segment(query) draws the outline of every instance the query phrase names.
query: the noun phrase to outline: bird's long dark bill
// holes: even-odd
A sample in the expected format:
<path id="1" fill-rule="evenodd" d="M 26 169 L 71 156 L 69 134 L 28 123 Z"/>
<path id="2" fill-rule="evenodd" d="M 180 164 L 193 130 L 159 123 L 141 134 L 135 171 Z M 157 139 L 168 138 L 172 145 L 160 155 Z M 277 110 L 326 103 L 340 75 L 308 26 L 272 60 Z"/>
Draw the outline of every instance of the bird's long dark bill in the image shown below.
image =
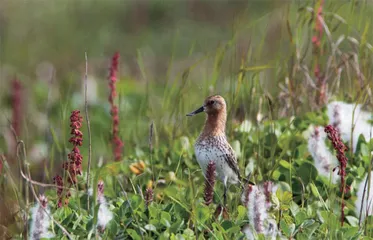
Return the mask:
<path id="1" fill-rule="evenodd" d="M 203 106 L 194 111 L 186 115 L 187 116 L 193 116 L 204 111 L 204 107 Z"/>

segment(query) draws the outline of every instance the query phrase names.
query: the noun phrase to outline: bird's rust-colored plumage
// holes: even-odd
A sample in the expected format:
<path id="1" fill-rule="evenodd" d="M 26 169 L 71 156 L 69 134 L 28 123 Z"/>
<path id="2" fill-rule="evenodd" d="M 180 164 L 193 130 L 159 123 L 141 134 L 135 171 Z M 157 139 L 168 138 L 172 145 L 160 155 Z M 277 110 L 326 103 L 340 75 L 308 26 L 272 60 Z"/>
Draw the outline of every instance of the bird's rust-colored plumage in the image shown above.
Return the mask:
<path id="1" fill-rule="evenodd" d="M 205 111 L 207 115 L 206 121 L 201 135 L 200 138 L 204 138 L 210 136 L 220 136 L 225 135 L 225 129 L 227 116 L 225 99 L 218 95 L 214 95 L 216 96 L 211 96 L 206 99 L 204 103 Z"/>

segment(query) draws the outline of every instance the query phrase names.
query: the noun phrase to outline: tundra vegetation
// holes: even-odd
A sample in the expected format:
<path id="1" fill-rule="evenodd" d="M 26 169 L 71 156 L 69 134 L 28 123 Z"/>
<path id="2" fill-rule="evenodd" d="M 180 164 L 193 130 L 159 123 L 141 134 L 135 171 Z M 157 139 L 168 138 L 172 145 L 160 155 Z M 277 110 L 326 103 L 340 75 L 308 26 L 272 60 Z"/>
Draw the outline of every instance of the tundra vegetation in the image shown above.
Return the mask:
<path id="1" fill-rule="evenodd" d="M 0 80 L 0 239 L 320 239 L 373 239 L 373 203 L 372 156 L 373 64 L 372 1 L 217 1 L 150 1 L 43 1 L 33 2 L 3 1 L 0 10 Z M 204 120 L 202 114 L 189 119 L 185 116 L 211 94 L 223 95 L 228 105 L 227 136 L 237 156 L 241 174 L 251 181 L 229 187 L 227 205 L 222 205 L 223 185 L 214 178 L 215 164 L 209 163 L 205 179 L 196 161 L 193 146 Z"/>

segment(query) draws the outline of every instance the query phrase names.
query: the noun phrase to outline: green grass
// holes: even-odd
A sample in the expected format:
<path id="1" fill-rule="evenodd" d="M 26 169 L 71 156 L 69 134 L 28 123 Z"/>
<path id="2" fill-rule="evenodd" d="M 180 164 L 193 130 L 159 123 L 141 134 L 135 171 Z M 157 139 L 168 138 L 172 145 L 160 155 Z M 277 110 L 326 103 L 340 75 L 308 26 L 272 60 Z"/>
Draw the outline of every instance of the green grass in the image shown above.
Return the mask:
<path id="1" fill-rule="evenodd" d="M 354 205 L 357 186 L 371 167 L 370 153 L 373 149 L 373 141 L 359 140 L 357 153 L 349 155 L 347 182 L 353 187 L 346 197 L 346 218 L 343 228 L 339 223 L 341 199 L 339 186 L 318 175 L 302 134 L 310 124 L 326 125 L 328 121 L 324 105 L 315 104 L 319 91 L 314 71 L 317 59 L 326 78 L 330 99 L 363 104 L 368 110 L 372 110 L 373 51 L 371 26 L 372 4 L 368 1 L 326 1 L 324 8 L 324 19 L 329 31 L 324 31 L 321 44 L 322 53 L 313 52 L 312 40 L 314 25 L 312 9 L 318 7 L 318 1 L 289 1 L 282 4 L 270 3 L 251 3 L 224 24 L 190 20 L 184 10 L 186 3 L 170 4 L 152 1 L 150 9 L 153 17 L 160 13 L 165 20 L 151 24 L 135 32 L 130 22 L 123 25 L 118 24 L 130 10 L 130 5 L 124 7 L 114 2 L 105 3 L 99 1 L 97 6 L 86 3 L 46 3 L 44 10 L 40 5 L 7 3 L 6 32 L 0 43 L 2 56 L 1 63 L 16 66 L 13 70 L 3 70 L 2 86 L 6 86 L 15 71 L 26 88 L 22 140 L 26 143 L 27 159 L 34 143 L 41 141 L 48 144 L 48 159 L 40 164 L 31 163 L 31 173 L 34 180 L 50 184 L 55 174 L 62 174 L 61 163 L 66 160 L 71 147 L 69 143 L 69 113 L 78 108 L 84 116 L 84 106 L 74 100 L 73 95 L 81 92 L 81 77 L 84 52 L 88 53 L 89 75 L 95 76 L 98 84 L 98 102 L 89 106 L 92 136 L 92 159 L 91 186 L 96 186 L 99 179 L 105 182 L 105 195 L 114 214 L 114 219 L 103 234 L 97 232 L 95 226 L 98 208 L 93 198 L 88 209 L 85 182 L 88 157 L 88 139 L 86 121 L 83 125 L 84 141 L 82 148 L 84 173 L 67 207 L 56 208 L 57 197 L 55 188 L 35 186 L 37 193 L 45 191 L 54 218 L 76 239 L 94 238 L 99 235 L 104 239 L 200 239 L 239 239 L 244 237 L 240 230 L 247 222 L 247 211 L 240 201 L 241 189 L 237 186 L 230 186 L 228 220 L 215 218 L 214 212 L 222 197 L 223 186 L 219 183 L 215 186 L 214 203 L 208 207 L 203 204 L 203 176 L 195 159 L 193 144 L 203 124 L 203 116 L 188 118 L 184 115 L 199 106 L 209 94 L 220 94 L 226 99 L 228 106 L 227 136 L 238 154 L 241 173 L 246 175 L 252 170 L 251 179 L 259 184 L 268 180 L 278 183 L 281 189 L 272 198 L 273 206 L 270 213 L 275 218 L 283 237 L 301 239 L 369 239 L 373 237 L 371 216 L 359 227 Z M 24 217 L 34 202 L 32 195 L 26 200 L 24 196 L 25 181 L 18 178 L 18 167 L 15 163 L 9 169 L 4 165 L 0 178 L 2 207 L 12 209 L 6 212 L 0 209 L 4 216 L 13 215 L 0 222 L 0 228 L 16 239 L 24 237 Z M 124 67 L 120 70 L 120 80 L 117 85 L 120 114 L 120 135 L 125 144 L 122 162 L 113 162 L 112 147 L 110 143 L 111 119 L 107 99 L 106 62 L 101 59 L 109 59 L 115 48 L 120 50 Z M 52 87 L 35 77 L 35 67 L 43 60 L 49 60 L 57 70 Z M 11 102 L 8 88 L 0 89 L 1 117 L 11 119 Z M 154 202 L 147 208 L 142 195 L 151 179 L 154 187 Z M 130 169 L 130 165 L 142 160 L 147 164 L 142 174 L 136 176 Z M 243 119 L 250 120 L 253 125 L 249 132 L 238 131 L 239 124 Z M 66 239 L 59 227 L 54 224 L 52 229 L 57 238 Z M 0 141 L 0 153 L 7 154 L 6 141 L 3 137 Z M 154 127 L 151 150 L 149 145 L 150 125 L 153 121 Z M 48 122 L 44 127 L 39 119 L 38 113 L 44 114 Z M 7 128 L 9 122 L 1 120 L 2 130 Z M 23 34 L 17 38 L 14 29 Z M 102 167 L 97 166 L 101 158 L 104 163 Z M 19 212 L 10 208 L 18 205 Z M 250 169 L 250 161 L 254 162 L 254 168 Z M 166 184 L 157 184 L 163 178 Z M 33 8 L 37 13 L 29 15 Z M 27 162 L 21 154 L 20 159 Z"/>

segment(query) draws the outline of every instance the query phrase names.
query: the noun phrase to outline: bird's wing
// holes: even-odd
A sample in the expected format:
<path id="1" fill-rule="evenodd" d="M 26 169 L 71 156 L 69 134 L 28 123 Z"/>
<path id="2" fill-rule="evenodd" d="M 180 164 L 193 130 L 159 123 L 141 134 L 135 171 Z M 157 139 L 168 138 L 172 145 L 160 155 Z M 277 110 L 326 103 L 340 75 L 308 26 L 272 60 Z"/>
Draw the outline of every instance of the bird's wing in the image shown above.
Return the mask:
<path id="1" fill-rule="evenodd" d="M 227 148 L 225 152 L 226 152 L 223 156 L 224 159 L 231 169 L 237 174 L 239 180 L 240 178 L 240 174 L 237 159 L 233 149 L 232 148 L 229 144 L 226 144 Z"/>

